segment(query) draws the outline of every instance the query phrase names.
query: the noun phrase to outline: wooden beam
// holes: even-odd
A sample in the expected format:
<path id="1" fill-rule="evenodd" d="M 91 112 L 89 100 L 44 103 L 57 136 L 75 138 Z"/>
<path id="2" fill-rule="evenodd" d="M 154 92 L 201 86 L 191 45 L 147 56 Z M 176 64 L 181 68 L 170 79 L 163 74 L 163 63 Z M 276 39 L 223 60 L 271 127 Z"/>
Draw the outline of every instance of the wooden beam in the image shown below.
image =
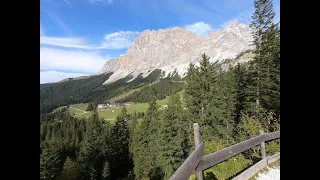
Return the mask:
<path id="1" fill-rule="evenodd" d="M 266 158 L 265 143 L 263 140 L 260 144 L 261 154 L 262 159 Z M 264 134 L 263 130 L 259 130 L 259 134 L 261 135 L 265 135 Z"/>
<path id="2" fill-rule="evenodd" d="M 265 140 L 263 141 L 269 141 L 275 139 L 280 138 L 280 131 L 274 131 L 276 132 L 266 133 L 265 136 Z"/>
<path id="3" fill-rule="evenodd" d="M 170 178 L 169 180 L 188 180 L 188 179 L 194 171 L 200 162 L 201 159 L 203 154 L 203 143 L 200 143 L 200 144 L 188 157 L 183 163 L 175 172 Z"/>
<path id="4" fill-rule="evenodd" d="M 199 146 L 201 142 L 201 137 L 199 129 L 200 129 L 199 125 L 198 123 L 194 123 L 193 125 L 194 131 L 194 136 L 195 148 L 199 147 Z M 200 170 L 196 172 L 197 176 L 197 180 L 203 180 L 203 174 L 202 170 Z M 202 155 L 203 157 L 203 154 Z"/>
<path id="5" fill-rule="evenodd" d="M 268 156 L 267 158 L 268 164 L 272 163 L 278 160 L 279 158 L 280 160 L 280 152 L 271 156 Z"/>
<path id="6" fill-rule="evenodd" d="M 231 180 L 247 180 L 258 172 L 262 169 L 267 166 L 267 158 L 263 159 L 246 170 Z"/>
<path id="7" fill-rule="evenodd" d="M 237 144 L 231 146 L 223 149 L 221 150 L 205 156 L 202 158 L 200 163 L 198 167 L 197 166 L 197 171 L 200 170 L 204 170 L 227 159 L 236 155 L 242 152 L 255 146 L 260 144 L 265 139 L 265 135 L 260 135 L 256 137 L 255 137 Z"/>
<path id="8" fill-rule="evenodd" d="M 270 156 L 269 156 L 263 159 L 246 170 L 231 180 L 246 180 L 253 176 L 261 170 L 266 167 L 267 167 L 267 165 L 276 161 L 279 159 L 280 159 L 280 152 L 274 155 Z"/>

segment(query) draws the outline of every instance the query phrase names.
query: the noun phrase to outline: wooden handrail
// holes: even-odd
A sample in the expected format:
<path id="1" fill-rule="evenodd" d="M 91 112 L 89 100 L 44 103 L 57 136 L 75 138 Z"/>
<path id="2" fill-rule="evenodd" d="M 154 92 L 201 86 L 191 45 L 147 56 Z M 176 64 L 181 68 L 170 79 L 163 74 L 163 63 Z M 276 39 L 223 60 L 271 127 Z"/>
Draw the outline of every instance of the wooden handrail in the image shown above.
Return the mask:
<path id="1" fill-rule="evenodd" d="M 200 163 L 197 169 L 200 170 L 204 170 L 219 163 L 228 159 L 242 152 L 258 145 L 267 140 L 269 140 L 276 139 L 280 137 L 280 132 L 278 131 L 276 132 L 269 133 L 267 134 L 263 134 L 250 139 L 236 144 L 223 149 L 205 156 L 202 158 Z"/>
<path id="2" fill-rule="evenodd" d="M 226 160 L 244 151 L 256 146 L 260 144 L 262 157 L 262 160 L 254 165 L 250 168 L 245 171 L 235 178 L 233 179 L 238 179 L 242 177 L 245 179 L 257 171 L 261 169 L 270 163 L 275 161 L 280 158 L 280 153 L 270 156 L 266 157 L 265 152 L 265 146 L 264 142 L 280 138 L 280 131 L 273 132 L 264 134 L 262 130 L 259 131 L 260 135 L 245 141 L 241 142 L 218 151 L 205 156 L 203 156 L 203 143 L 201 142 L 198 123 L 194 123 L 195 149 L 184 162 L 176 171 L 170 178 L 170 180 L 187 180 L 194 171 L 197 171 L 197 180 L 203 180 L 202 172 L 206 169 Z"/>
<path id="3" fill-rule="evenodd" d="M 183 163 L 175 172 L 170 178 L 170 180 L 177 180 L 188 179 L 194 171 L 200 162 L 203 155 L 203 143 L 200 143 L 200 144 L 188 157 Z"/>

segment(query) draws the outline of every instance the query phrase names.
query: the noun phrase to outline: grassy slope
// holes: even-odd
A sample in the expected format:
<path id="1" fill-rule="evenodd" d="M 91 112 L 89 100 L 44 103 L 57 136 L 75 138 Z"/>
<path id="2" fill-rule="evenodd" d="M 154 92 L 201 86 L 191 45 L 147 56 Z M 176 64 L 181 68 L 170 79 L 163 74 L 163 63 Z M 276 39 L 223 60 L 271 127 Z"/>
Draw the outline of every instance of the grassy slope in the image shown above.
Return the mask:
<path id="1" fill-rule="evenodd" d="M 88 104 L 89 103 L 84 103 L 86 104 L 76 104 L 70 105 L 68 109 L 70 113 L 74 113 L 76 117 L 80 118 L 84 117 L 88 117 L 90 116 L 92 112 L 90 112 L 84 113 L 83 111 L 86 111 Z M 132 105 L 128 108 L 127 107 L 128 113 L 140 112 L 144 112 L 146 111 L 148 107 L 148 103 L 134 103 L 130 102 L 128 103 Z M 103 119 L 113 121 L 121 111 L 121 108 L 117 109 L 115 109 L 113 113 L 112 110 L 98 111 L 100 117 L 105 118 Z M 156 103 L 162 106 L 168 103 L 168 96 L 166 99 L 156 101 L 158 102 Z M 64 107 L 60 107 L 54 110 L 55 111 L 60 110 Z M 82 110 L 82 111 L 76 110 L 78 109 Z"/>
<path id="2" fill-rule="evenodd" d="M 70 113 L 74 113 L 75 117 L 82 118 L 86 118 L 91 116 L 92 112 L 88 112 L 84 113 L 83 111 L 87 111 L 86 110 L 88 106 L 88 103 L 82 103 L 78 104 L 74 104 L 70 105 L 68 109 Z M 127 107 L 128 113 L 140 112 L 144 112 L 146 111 L 148 107 L 148 103 L 141 103 L 127 102 L 132 105 L 128 108 Z M 115 109 L 113 113 L 112 110 L 98 111 L 100 117 L 104 118 L 104 119 L 109 121 L 113 121 L 121 111 L 120 107 L 119 109 Z M 157 100 L 157 104 L 161 106 L 165 105 L 168 103 L 169 97 L 166 98 L 162 100 Z M 182 97 L 184 92 L 184 90 L 181 91 L 176 93 L 179 94 L 181 98 Z M 63 106 L 62 107 L 56 108 L 54 111 L 62 110 Z"/>

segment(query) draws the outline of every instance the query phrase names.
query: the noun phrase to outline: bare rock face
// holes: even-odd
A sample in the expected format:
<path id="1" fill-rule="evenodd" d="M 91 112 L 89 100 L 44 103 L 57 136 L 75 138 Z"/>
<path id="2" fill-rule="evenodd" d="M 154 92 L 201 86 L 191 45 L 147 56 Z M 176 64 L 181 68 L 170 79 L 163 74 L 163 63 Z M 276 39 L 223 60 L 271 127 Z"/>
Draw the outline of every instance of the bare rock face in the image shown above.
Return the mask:
<path id="1" fill-rule="evenodd" d="M 252 40 L 252 30 L 248 25 L 232 22 L 222 29 L 210 33 L 206 36 L 200 37 L 179 27 L 156 30 L 144 30 L 135 40 L 125 54 L 120 56 L 116 59 L 107 61 L 104 66 L 98 74 L 114 72 L 104 84 L 110 83 L 125 77 L 130 74 L 135 78 L 141 73 L 146 76 L 155 69 L 160 69 L 165 72 L 165 76 L 176 71 L 180 76 L 184 76 L 190 62 L 197 64 L 198 60 L 200 60 L 202 53 L 206 53 L 210 58 L 210 62 L 214 62 L 218 60 L 231 59 L 235 58 L 240 53 L 249 49 L 253 49 Z"/>

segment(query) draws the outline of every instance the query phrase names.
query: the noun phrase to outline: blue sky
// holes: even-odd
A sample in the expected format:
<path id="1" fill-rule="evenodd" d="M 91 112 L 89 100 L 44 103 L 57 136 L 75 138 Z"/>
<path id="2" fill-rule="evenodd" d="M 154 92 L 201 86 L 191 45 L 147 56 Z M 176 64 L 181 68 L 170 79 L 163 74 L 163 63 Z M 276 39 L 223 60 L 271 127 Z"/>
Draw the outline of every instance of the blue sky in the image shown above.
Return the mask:
<path id="1" fill-rule="evenodd" d="M 100 70 L 106 61 L 125 53 L 134 39 L 143 31 L 147 29 L 159 29 L 180 26 L 200 36 L 204 36 L 210 32 L 221 28 L 229 22 L 232 21 L 249 24 L 254 10 L 253 4 L 253 0 L 40 0 L 40 83 L 56 82 L 65 78 L 94 74 Z M 280 0 L 273 1 L 276 14 L 275 21 L 280 20 Z"/>

